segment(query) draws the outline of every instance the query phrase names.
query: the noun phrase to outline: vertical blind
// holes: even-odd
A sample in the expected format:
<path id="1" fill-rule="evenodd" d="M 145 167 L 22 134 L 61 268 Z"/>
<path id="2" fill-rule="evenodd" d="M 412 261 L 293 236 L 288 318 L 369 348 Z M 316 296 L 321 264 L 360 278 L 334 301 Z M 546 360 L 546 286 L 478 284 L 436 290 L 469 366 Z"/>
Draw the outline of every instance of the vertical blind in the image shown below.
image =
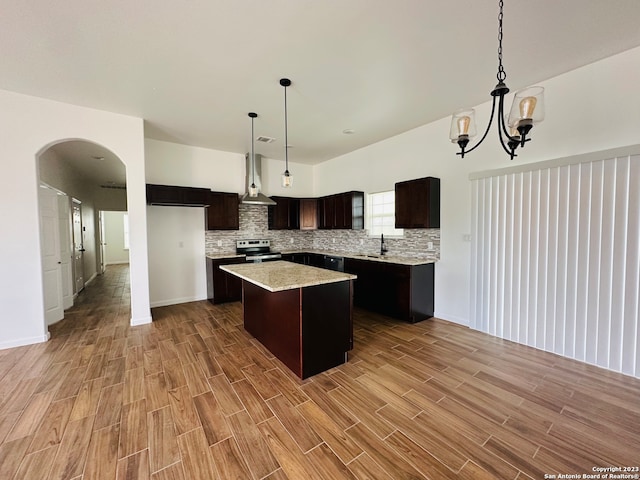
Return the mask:
<path id="1" fill-rule="evenodd" d="M 472 198 L 474 202 L 472 218 L 471 327 L 496 336 L 640 378 L 640 334 L 638 322 L 640 314 L 640 155 L 615 158 L 504 174 L 472 180 Z"/>

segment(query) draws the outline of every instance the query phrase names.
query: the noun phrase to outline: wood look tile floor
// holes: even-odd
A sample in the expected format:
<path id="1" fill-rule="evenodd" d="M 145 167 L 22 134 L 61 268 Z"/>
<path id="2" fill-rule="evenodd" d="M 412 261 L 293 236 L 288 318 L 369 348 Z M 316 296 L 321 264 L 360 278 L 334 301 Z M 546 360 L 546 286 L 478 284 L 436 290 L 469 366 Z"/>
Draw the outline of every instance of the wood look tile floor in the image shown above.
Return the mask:
<path id="1" fill-rule="evenodd" d="M 158 480 L 240 479 L 542 479 L 547 474 L 591 474 L 593 467 L 640 465 L 640 381 L 506 341 L 437 319 L 410 325 L 359 310 L 355 312 L 355 347 L 347 364 L 301 382 L 242 329 L 241 303 L 214 306 L 205 301 L 153 309 L 154 323 L 130 328 L 128 267 L 112 266 L 88 287 L 62 321 L 51 327 L 50 342 L 0 351 L 0 479 L 57 480 L 129 479 Z"/>

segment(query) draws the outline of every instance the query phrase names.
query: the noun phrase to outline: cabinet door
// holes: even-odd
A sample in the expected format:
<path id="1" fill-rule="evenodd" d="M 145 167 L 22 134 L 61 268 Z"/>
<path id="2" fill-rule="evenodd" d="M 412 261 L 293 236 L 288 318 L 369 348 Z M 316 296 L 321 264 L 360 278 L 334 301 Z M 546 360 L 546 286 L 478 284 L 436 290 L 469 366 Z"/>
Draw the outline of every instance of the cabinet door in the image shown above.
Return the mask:
<path id="1" fill-rule="evenodd" d="M 331 196 L 323 197 L 319 199 L 320 211 L 320 229 L 331 229 L 335 228 L 335 196 Z"/>
<path id="2" fill-rule="evenodd" d="M 184 203 L 184 191 L 180 186 L 161 185 L 147 184 L 146 187 L 147 204 L 166 205 L 179 205 Z"/>
<path id="3" fill-rule="evenodd" d="M 395 188 L 395 224 L 396 228 L 440 228 L 440 179 L 432 177 L 426 177 L 418 179 L 396 183 Z"/>
<path id="4" fill-rule="evenodd" d="M 268 208 L 268 229 L 274 230 L 289 229 L 289 198 L 285 197 L 272 196 L 271 199 L 276 202 L 276 205 L 270 205 Z"/>
<path id="5" fill-rule="evenodd" d="M 268 207 L 268 228 L 271 230 L 298 229 L 300 225 L 300 214 L 299 199 L 295 198 L 274 196 L 270 198 L 277 203 Z"/>
<path id="6" fill-rule="evenodd" d="M 351 229 L 351 218 L 352 214 L 351 209 L 351 193 L 342 193 L 334 196 L 335 212 L 335 219 L 334 228 L 339 229 Z"/>
<path id="7" fill-rule="evenodd" d="M 240 301 L 242 297 L 242 283 L 241 279 L 224 271 L 220 270 L 220 266 L 224 265 L 244 263 L 244 258 L 230 258 L 228 259 L 207 259 L 207 272 L 208 298 L 210 302 L 216 304 L 235 301 Z"/>
<path id="8" fill-rule="evenodd" d="M 206 230 L 239 230 L 239 200 L 238 195 L 234 193 L 210 192 L 210 205 L 205 209 Z"/>
<path id="9" fill-rule="evenodd" d="M 300 229 L 300 200 L 297 198 L 290 198 L 288 204 L 288 229 Z"/>
<path id="10" fill-rule="evenodd" d="M 300 199 L 300 230 L 316 230 L 318 227 L 318 199 Z"/>

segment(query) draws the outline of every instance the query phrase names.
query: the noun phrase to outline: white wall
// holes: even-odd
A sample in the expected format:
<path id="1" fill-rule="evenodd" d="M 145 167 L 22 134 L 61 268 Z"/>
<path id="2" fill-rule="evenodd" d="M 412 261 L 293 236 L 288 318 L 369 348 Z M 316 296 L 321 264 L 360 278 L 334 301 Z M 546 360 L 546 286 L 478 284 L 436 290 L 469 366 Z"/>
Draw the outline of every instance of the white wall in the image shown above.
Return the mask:
<path id="1" fill-rule="evenodd" d="M 0 349 L 43 341 L 48 338 L 43 312 L 42 270 L 41 266 L 37 191 L 39 181 L 36 163 L 37 156 L 48 147 L 63 140 L 81 139 L 95 142 L 113 151 L 127 166 L 128 202 L 131 221 L 131 258 L 132 324 L 150 322 L 147 256 L 143 123 L 141 119 L 56 102 L 0 90 L 0 158 L 3 174 L 0 180 L 0 222 L 16 234 L 2 234 L 0 242 L 0 309 Z"/>
<path id="2" fill-rule="evenodd" d="M 150 298 L 152 308 L 153 307 L 207 299 L 204 221 L 204 207 L 181 207 L 149 206 L 147 213 L 148 223 Z"/>
<path id="3" fill-rule="evenodd" d="M 125 248 L 124 239 L 124 217 L 127 212 L 113 211 L 103 211 L 104 221 L 104 228 L 105 256 L 104 260 L 105 266 L 113 264 L 125 264 L 129 263 L 129 250 Z"/>
<path id="4" fill-rule="evenodd" d="M 315 193 L 320 195 L 354 188 L 370 192 L 392 189 L 395 181 L 431 175 L 441 177 L 441 261 L 436 264 L 436 285 L 435 312 L 438 317 L 468 325 L 470 314 L 470 243 L 463 240 L 463 235 L 470 233 L 471 202 L 469 174 L 476 171 L 503 167 L 637 144 L 640 127 L 640 101 L 636 91 L 640 81 L 640 48 L 636 48 L 547 81 L 542 84 L 546 89 L 546 120 L 532 131 L 533 138 L 512 162 L 500 148 L 495 124 L 483 145 L 463 159 L 455 155 L 458 147 L 448 141 L 450 118 L 440 120 L 316 166 L 314 170 Z M 490 103 L 475 108 L 478 131 L 482 130 L 489 116 Z M 469 87 L 490 90 L 495 80 L 487 77 L 487 85 L 469 85 Z"/>
<path id="5" fill-rule="evenodd" d="M 228 152 L 184 145 L 150 139 L 145 139 L 146 171 L 146 182 L 150 183 L 209 188 L 214 191 L 246 193 L 245 177 L 245 153 Z M 294 186 L 290 189 L 283 189 L 280 185 L 280 176 L 284 169 L 284 162 L 262 157 L 262 193 L 267 195 L 308 196 L 313 195 L 313 167 L 290 162 L 290 170 L 294 176 Z"/>

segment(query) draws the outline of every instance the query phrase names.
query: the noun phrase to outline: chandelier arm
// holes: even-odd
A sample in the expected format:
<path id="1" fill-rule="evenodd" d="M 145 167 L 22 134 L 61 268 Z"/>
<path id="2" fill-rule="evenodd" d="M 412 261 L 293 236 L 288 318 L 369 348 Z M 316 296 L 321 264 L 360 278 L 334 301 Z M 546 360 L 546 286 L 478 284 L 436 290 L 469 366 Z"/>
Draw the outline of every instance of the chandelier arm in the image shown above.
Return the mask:
<path id="1" fill-rule="evenodd" d="M 506 153 L 510 155 L 511 159 L 513 159 L 515 155 L 515 148 L 513 152 L 512 152 L 505 143 L 503 136 L 504 125 L 504 121 L 498 120 L 499 123 L 498 132 L 500 143 L 503 149 Z M 509 138 L 510 138 L 508 134 L 507 136 Z"/>
<path id="2" fill-rule="evenodd" d="M 515 155 L 515 148 L 513 153 L 510 148 L 506 145 L 503 137 L 503 133 L 511 142 L 512 138 L 508 133 L 505 125 L 503 113 L 504 103 L 504 96 L 501 95 L 499 101 L 498 127 L 498 132 L 500 143 L 504 151 L 511 156 L 511 160 Z"/>
<path id="3" fill-rule="evenodd" d="M 494 116 L 496 103 L 496 98 L 494 95 L 493 99 L 492 108 L 490 118 L 486 129 L 483 135 L 479 141 L 471 148 L 467 150 L 465 150 L 465 154 L 469 153 L 476 149 L 484 140 L 487 136 L 491 127 Z"/>
<path id="4" fill-rule="evenodd" d="M 504 98 L 505 97 L 501 96 L 499 106 L 499 115 L 502 121 L 500 123 L 501 128 L 504 133 L 505 137 L 509 140 L 507 141 L 512 141 L 516 140 L 516 137 L 511 136 L 508 129 L 507 130 L 507 125 L 504 120 Z M 519 138 L 518 141 L 520 141 Z"/>

